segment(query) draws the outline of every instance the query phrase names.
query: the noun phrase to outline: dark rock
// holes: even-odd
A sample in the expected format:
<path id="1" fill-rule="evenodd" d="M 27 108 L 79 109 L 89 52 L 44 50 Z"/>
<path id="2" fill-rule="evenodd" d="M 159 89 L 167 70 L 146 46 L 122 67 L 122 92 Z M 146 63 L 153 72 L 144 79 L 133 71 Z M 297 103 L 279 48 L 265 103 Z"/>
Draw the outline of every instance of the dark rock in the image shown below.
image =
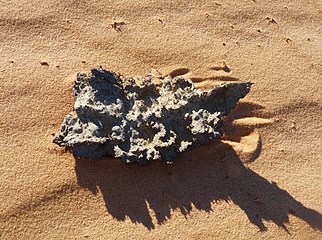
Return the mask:
<path id="1" fill-rule="evenodd" d="M 196 89 L 191 81 L 181 76 L 175 77 L 168 76 L 163 78 L 161 76 L 156 77 L 151 74 L 145 77 L 132 77 L 128 78 L 114 72 L 93 68 L 89 74 L 78 74 L 73 90 L 75 98 L 74 111 L 66 116 L 59 132 L 54 138 L 53 142 L 72 151 L 76 158 L 86 157 L 93 159 L 100 159 L 106 156 L 115 156 L 127 163 L 137 162 L 143 165 L 149 160 L 162 160 L 168 163 L 173 162 L 179 152 L 183 152 L 190 146 L 197 146 L 221 137 L 221 116 L 229 113 L 235 106 L 239 100 L 250 91 L 251 82 L 226 83 L 205 92 Z"/>
<path id="2" fill-rule="evenodd" d="M 42 61 L 39 63 L 43 66 L 49 66 L 49 64 L 47 62 L 43 61 Z"/>

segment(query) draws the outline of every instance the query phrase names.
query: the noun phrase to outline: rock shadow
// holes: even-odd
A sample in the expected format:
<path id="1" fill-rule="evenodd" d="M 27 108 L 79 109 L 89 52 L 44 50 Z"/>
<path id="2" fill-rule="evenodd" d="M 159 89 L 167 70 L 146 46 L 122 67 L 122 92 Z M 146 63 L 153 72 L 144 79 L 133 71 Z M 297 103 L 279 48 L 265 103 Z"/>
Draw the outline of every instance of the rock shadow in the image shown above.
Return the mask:
<path id="1" fill-rule="evenodd" d="M 231 146 L 220 141 L 215 142 L 192 149 L 180 155 L 175 164 L 170 165 L 160 162 L 151 162 L 146 167 L 122 164 L 118 159 L 109 158 L 99 161 L 93 161 L 82 159 L 76 161 L 75 170 L 79 185 L 90 190 L 95 194 L 101 192 L 105 202 L 107 212 L 120 222 L 128 218 L 134 223 L 142 224 L 149 229 L 153 229 L 155 225 L 164 223 L 171 218 L 171 212 L 176 209 L 180 210 L 183 215 L 188 216 L 194 207 L 199 210 L 211 212 L 213 203 L 224 201 L 232 202 L 241 208 L 247 216 L 250 222 L 257 226 L 260 231 L 267 231 L 264 221 L 271 221 L 288 232 L 285 224 L 289 221 L 289 214 L 294 215 L 303 220 L 313 228 L 322 231 L 322 215 L 318 212 L 305 206 L 295 199 L 286 191 L 278 187 L 276 183 L 270 182 L 253 171 L 246 166 Z M 254 110 L 248 110 L 249 114 L 256 110 L 256 105 L 244 103 L 239 105 L 232 115 L 237 116 L 241 110 L 244 116 L 248 106 Z"/>

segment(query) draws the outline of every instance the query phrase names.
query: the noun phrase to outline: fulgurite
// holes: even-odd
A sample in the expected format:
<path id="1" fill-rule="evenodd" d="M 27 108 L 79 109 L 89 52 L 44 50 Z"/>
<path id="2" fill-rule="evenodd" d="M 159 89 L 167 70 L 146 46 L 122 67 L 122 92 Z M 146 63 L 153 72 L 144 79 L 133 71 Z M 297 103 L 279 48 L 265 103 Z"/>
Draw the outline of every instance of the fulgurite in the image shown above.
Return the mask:
<path id="1" fill-rule="evenodd" d="M 179 152 L 183 152 L 190 146 L 196 146 L 221 138 L 222 116 L 227 114 L 234 108 L 238 101 L 248 93 L 251 86 L 251 82 L 244 82 L 224 83 L 208 91 L 201 91 L 195 88 L 192 81 L 181 76 L 174 77 L 168 76 L 164 77 L 148 75 L 144 77 L 126 77 L 115 72 L 100 68 L 94 69 L 88 74 L 78 74 L 73 90 L 75 99 L 74 111 L 66 116 L 59 132 L 54 138 L 53 142 L 71 151 L 78 158 L 88 158 L 97 160 L 107 156 L 117 157 L 127 163 L 147 164 L 148 160 L 162 160 L 168 163 L 173 162 Z M 158 83 L 154 83 L 156 79 Z"/>

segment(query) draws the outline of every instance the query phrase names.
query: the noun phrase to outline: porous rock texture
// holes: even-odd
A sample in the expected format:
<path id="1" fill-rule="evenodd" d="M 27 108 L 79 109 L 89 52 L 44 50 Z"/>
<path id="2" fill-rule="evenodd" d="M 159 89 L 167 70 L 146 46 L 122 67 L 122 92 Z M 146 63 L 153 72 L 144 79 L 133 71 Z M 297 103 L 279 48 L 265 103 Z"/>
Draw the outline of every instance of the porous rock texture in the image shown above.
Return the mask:
<path id="1" fill-rule="evenodd" d="M 148 160 L 162 160 L 168 163 L 173 162 L 179 152 L 183 152 L 190 146 L 197 146 L 221 137 L 222 115 L 228 114 L 235 106 L 239 100 L 249 92 L 251 83 L 247 82 L 226 83 L 204 92 L 196 89 L 191 81 L 181 76 L 173 77 L 169 76 L 163 77 L 150 74 L 145 77 L 126 77 L 117 73 L 98 68 L 93 70 L 88 74 L 78 74 L 73 90 L 75 99 L 74 111 L 66 116 L 59 132 L 54 138 L 53 142 L 72 151 L 75 157 L 80 158 L 100 159 L 106 156 L 115 156 L 127 163 L 133 163 L 137 162 L 142 165 L 147 164 Z"/>

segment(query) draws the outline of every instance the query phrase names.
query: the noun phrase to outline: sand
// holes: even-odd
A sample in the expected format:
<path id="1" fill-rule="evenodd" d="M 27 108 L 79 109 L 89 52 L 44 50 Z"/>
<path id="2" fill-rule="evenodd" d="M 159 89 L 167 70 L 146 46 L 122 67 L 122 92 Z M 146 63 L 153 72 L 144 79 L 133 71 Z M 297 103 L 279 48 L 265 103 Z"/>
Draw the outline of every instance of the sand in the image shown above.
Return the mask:
<path id="1" fill-rule="evenodd" d="M 143 0 L 139 1 L 29 0 L 0 1 L 0 110 L 0 176 L 0 239 L 130 239 L 307 239 L 322 239 L 322 176 L 321 172 L 322 150 L 321 94 L 322 52 L 321 2 L 308 0 L 255 0 L 153 1 Z M 225 120 L 223 141 L 193 149 L 182 154 L 174 166 L 153 162 L 146 167 L 123 165 L 116 159 L 109 158 L 98 162 L 75 160 L 71 154 L 52 144 L 52 134 L 57 132 L 64 117 L 73 107 L 72 85 L 77 72 L 86 72 L 98 66 L 131 75 L 145 75 L 152 67 L 166 74 L 190 76 L 199 88 L 205 89 L 224 81 L 249 80 L 255 83 L 250 93 Z"/>

